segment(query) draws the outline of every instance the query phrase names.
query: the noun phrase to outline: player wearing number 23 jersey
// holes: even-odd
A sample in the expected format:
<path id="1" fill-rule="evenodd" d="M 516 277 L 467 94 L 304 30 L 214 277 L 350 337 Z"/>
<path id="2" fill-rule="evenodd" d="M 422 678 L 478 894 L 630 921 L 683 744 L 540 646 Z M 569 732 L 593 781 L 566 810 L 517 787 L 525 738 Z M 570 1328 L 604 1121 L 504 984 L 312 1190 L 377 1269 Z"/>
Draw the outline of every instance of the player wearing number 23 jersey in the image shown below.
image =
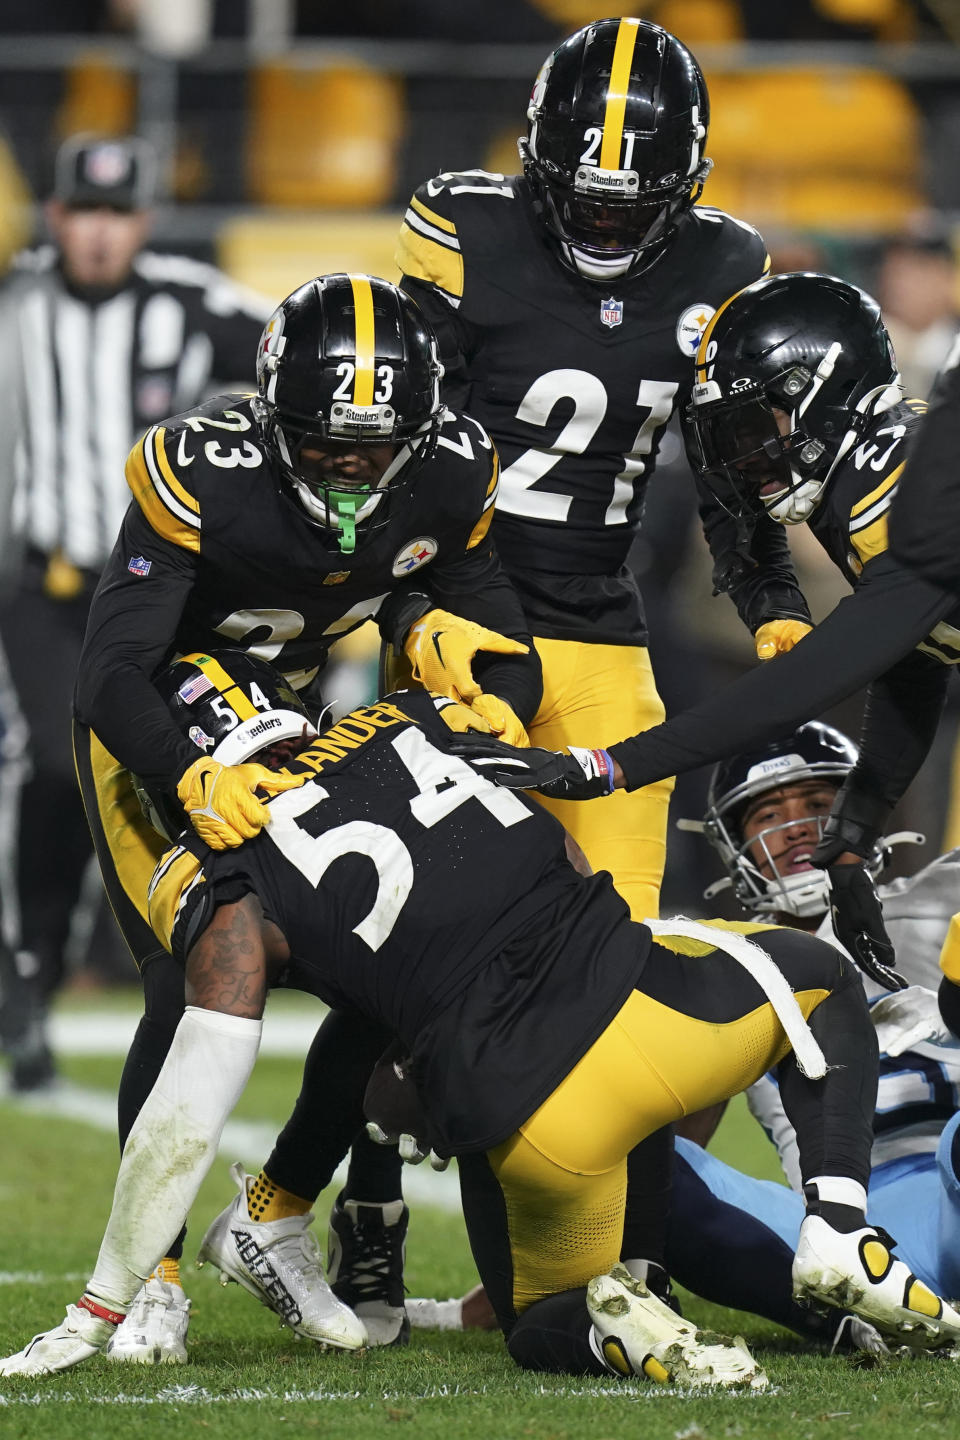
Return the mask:
<path id="1" fill-rule="evenodd" d="M 407 210 L 397 253 L 404 289 L 416 299 L 439 335 L 449 403 L 462 403 L 482 421 L 497 445 L 503 467 L 494 528 L 499 555 L 518 592 L 544 663 L 544 699 L 530 733 L 532 744 L 562 747 L 633 720 L 643 730 L 664 715 L 650 670 L 641 597 L 626 564 L 664 428 L 689 395 L 699 336 L 724 299 L 761 275 L 767 263 L 763 242 L 754 229 L 718 211 L 692 207 L 711 165 L 703 156 L 709 112 L 704 79 L 688 50 L 659 26 L 626 18 L 598 21 L 567 39 L 542 67 L 528 108 L 528 137 L 520 142 L 524 174 L 445 173 L 419 186 Z M 595 869 L 608 868 L 636 918 L 655 914 L 663 862 L 669 785 L 602 809 L 547 803 L 579 841 Z"/>

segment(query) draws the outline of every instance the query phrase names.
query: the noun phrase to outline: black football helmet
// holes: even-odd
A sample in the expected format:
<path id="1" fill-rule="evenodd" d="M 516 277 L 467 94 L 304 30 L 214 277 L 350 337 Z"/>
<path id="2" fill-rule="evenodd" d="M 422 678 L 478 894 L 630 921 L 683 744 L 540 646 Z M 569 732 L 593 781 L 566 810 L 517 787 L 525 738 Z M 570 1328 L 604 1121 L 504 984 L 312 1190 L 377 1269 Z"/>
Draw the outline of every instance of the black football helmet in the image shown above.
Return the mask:
<path id="1" fill-rule="evenodd" d="M 527 113 L 528 134 L 518 142 L 522 164 L 537 210 L 566 265 L 582 276 L 601 283 L 649 268 L 669 244 L 680 216 L 696 202 L 713 162 L 703 158 L 710 111 L 705 81 L 694 57 L 677 38 L 652 22 L 626 17 L 599 20 L 574 33 L 546 60 L 536 80 Z"/>
<path id="2" fill-rule="evenodd" d="M 197 747 L 197 756 L 208 755 L 225 764 L 238 764 L 254 759 L 263 764 L 283 763 L 295 742 L 317 733 L 305 707 L 286 679 L 269 663 L 241 650 L 225 649 L 205 653 L 195 652 L 172 663 L 153 680 L 181 734 Z M 161 835 L 172 841 L 189 823 L 177 799 L 160 787 L 148 786 L 134 776 L 133 780 L 144 815 Z"/>
<path id="3" fill-rule="evenodd" d="M 738 900 L 747 911 L 763 916 L 784 912 L 802 918 L 824 915 L 829 908 L 829 885 L 825 870 L 814 868 L 783 876 L 779 874 L 770 845 L 771 839 L 799 822 L 793 821 L 760 829 L 746 842 L 742 826 L 749 807 L 767 792 L 809 780 L 824 780 L 840 788 L 858 758 L 858 748 L 836 728 L 816 720 L 803 724 L 787 737 L 717 764 L 712 772 L 703 831 L 720 856 L 729 878 L 707 893 L 713 893 L 731 883 Z M 811 816 L 811 851 L 821 837 L 826 815 Z M 879 873 L 885 857 L 879 844 L 867 866 L 873 875 Z M 751 855 L 756 846 L 760 846 L 772 873 L 767 878 Z"/>
<path id="4" fill-rule="evenodd" d="M 385 523 L 383 497 L 409 483 L 418 468 L 434 454 L 443 414 L 439 383 L 443 372 L 434 333 L 416 303 L 388 281 L 360 274 L 331 274 L 309 281 L 282 302 L 264 328 L 257 361 L 258 394 L 253 405 L 265 445 L 282 481 L 313 523 L 337 532 L 341 551 L 352 553 L 359 535 L 377 527 L 370 518 L 379 506 L 378 523 Z M 396 445 L 393 461 L 375 481 L 332 480 L 304 453 L 347 443 L 352 447 Z"/>
<path id="5" fill-rule="evenodd" d="M 834 277 L 813 273 L 786 273 L 761 279 L 729 299 L 716 313 L 704 333 L 697 356 L 694 388 L 685 419 L 694 459 L 704 479 L 720 502 L 738 517 L 756 516 L 763 508 L 780 523 L 793 524 L 807 520 L 819 502 L 836 466 L 858 441 L 873 417 L 902 398 L 895 356 L 876 301 L 865 292 Z M 774 406 L 789 417 L 778 426 Z"/>

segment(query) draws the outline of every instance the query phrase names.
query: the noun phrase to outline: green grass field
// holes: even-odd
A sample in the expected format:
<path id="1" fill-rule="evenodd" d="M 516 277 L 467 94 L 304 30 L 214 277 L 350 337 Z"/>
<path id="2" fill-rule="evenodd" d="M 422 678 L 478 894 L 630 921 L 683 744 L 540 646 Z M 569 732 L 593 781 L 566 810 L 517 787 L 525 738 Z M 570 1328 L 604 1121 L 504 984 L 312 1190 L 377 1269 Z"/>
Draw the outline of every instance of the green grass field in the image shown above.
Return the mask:
<path id="1" fill-rule="evenodd" d="M 55 1378 L 0 1381 L 0 1437 L 126 1437 L 148 1427 L 159 1437 L 233 1437 L 253 1428 L 356 1440 L 393 1435 L 490 1437 L 494 1440 L 608 1440 L 641 1435 L 645 1440 L 812 1439 L 856 1434 L 858 1440 L 954 1435 L 960 1427 L 960 1366 L 948 1360 L 902 1360 L 857 1370 L 848 1359 L 807 1355 L 796 1338 L 765 1323 L 685 1297 L 685 1311 L 699 1323 L 741 1331 L 762 1356 L 772 1387 L 760 1396 L 683 1394 L 636 1382 L 531 1376 L 515 1370 L 496 1335 L 415 1332 L 409 1349 L 339 1357 L 298 1341 L 236 1286 L 221 1288 L 212 1269 L 183 1268 L 193 1306 L 189 1365 L 156 1369 L 113 1365 L 99 1359 Z M 63 1060 L 75 1107 L 69 1118 L 0 1099 L 0 1355 L 20 1348 L 32 1334 L 59 1322 L 65 1302 L 76 1299 L 95 1258 L 115 1179 L 117 1142 L 108 1128 L 121 1058 L 93 1053 Z M 411 1294 L 459 1294 L 476 1280 L 461 1220 L 451 1206 L 449 1183 L 441 1206 L 413 1199 L 406 1277 Z M 237 1144 L 257 1146 L 285 1119 L 299 1084 L 299 1060 L 264 1056 L 238 1110 Z M 766 1141 L 739 1102 L 729 1110 L 714 1148 L 726 1158 L 767 1176 L 776 1174 Z M 207 1222 L 234 1193 L 226 1167 L 234 1157 L 255 1169 L 262 1153 L 229 1153 L 215 1166 L 198 1199 L 185 1255 L 192 1258 Z M 94 1046 L 105 1008 L 123 1012 L 132 1001 L 95 998 L 68 1007 L 83 1016 Z M 330 1195 L 317 1208 L 325 1220 Z"/>

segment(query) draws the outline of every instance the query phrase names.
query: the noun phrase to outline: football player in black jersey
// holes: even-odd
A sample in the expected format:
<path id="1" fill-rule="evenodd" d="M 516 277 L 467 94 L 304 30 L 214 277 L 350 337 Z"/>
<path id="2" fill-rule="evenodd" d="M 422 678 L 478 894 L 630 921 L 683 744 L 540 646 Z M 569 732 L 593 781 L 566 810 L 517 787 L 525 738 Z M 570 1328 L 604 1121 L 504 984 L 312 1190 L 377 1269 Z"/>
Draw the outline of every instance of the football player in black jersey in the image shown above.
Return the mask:
<path id="1" fill-rule="evenodd" d="M 792 1273 L 796 1293 L 834 1305 L 859 1304 L 868 1288 L 874 1322 L 925 1350 L 960 1339 L 960 1316 L 919 1283 L 864 1220 L 878 1051 L 859 978 L 846 956 L 806 934 L 751 924 L 633 923 L 608 874 L 586 875 L 561 826 L 540 806 L 497 786 L 449 750 L 452 738 L 429 695 L 408 690 L 361 709 L 314 737 L 285 684 L 268 666 L 220 652 L 186 657 L 161 678 L 182 735 L 209 758 L 256 758 L 265 740 L 302 739 L 272 759 L 305 783 L 268 800 L 269 820 L 248 845 L 218 852 L 200 843 L 168 791 L 147 785 L 151 815 L 179 841 L 163 856 L 150 886 L 150 920 L 186 977 L 188 1010 L 124 1153 L 111 1217 L 90 1285 L 61 1325 L 0 1363 L 0 1375 L 33 1375 L 70 1367 L 107 1345 L 139 1285 L 185 1217 L 256 1057 L 267 991 L 281 982 L 368 1017 L 403 1045 L 420 1109 L 416 1128 L 441 1155 L 458 1155 L 465 1213 L 475 1258 L 515 1360 L 531 1369 L 644 1376 L 661 1383 L 763 1386 L 765 1380 L 742 1344 L 699 1334 L 619 1265 L 628 1152 L 651 1131 L 742 1088 L 776 1065 L 785 1107 L 797 1132 L 807 1209 Z M 246 1188 L 203 1245 L 220 1264 L 257 1248 Z M 282 1295 L 269 1300 L 289 1322 Z"/>
<path id="2" fill-rule="evenodd" d="M 588 744 L 598 734 L 647 729 L 664 717 L 649 663 L 641 596 L 627 562 L 665 426 L 689 397 L 699 336 L 719 305 L 769 266 L 762 238 L 747 224 L 697 202 L 713 162 L 706 158 L 709 100 L 700 68 L 684 45 L 657 25 L 626 17 L 594 21 L 568 38 L 544 63 L 533 88 L 521 150 L 522 174 L 444 173 L 421 185 L 409 203 L 396 254 L 404 289 L 414 296 L 437 330 L 445 369 L 444 394 L 480 418 L 498 446 L 503 467 L 494 531 L 503 564 L 513 580 L 544 663 L 544 698 L 530 731 L 534 745 Z M 636 919 L 657 915 L 670 788 L 663 780 L 600 811 L 546 800 L 584 849 L 593 867 L 609 869 Z M 756 565 L 737 591 L 753 628 L 767 650 L 792 643 L 809 618 L 775 524 L 755 533 Z"/>
<path id="3" fill-rule="evenodd" d="M 597 20 L 574 33 L 546 60 L 534 84 L 520 147 L 522 174 L 444 173 L 419 186 L 407 209 L 396 256 L 404 289 L 414 296 L 437 330 L 445 369 L 444 394 L 479 417 L 497 444 L 503 467 L 494 531 L 502 563 L 515 584 L 544 666 L 544 697 L 530 730 L 533 743 L 551 749 L 655 726 L 665 715 L 650 666 L 641 596 L 627 562 L 664 429 L 689 396 L 698 341 L 711 316 L 729 295 L 763 274 L 769 263 L 762 239 L 749 225 L 697 202 L 712 164 L 706 156 L 709 99 L 701 71 L 687 47 L 654 23 L 626 17 Z M 619 795 L 609 806 L 579 808 L 549 797 L 545 803 L 577 839 L 594 869 L 608 869 L 636 919 L 657 915 L 672 781 L 660 778 L 634 795 Z M 791 645 L 806 629 L 810 614 L 794 579 L 783 534 L 773 522 L 760 522 L 730 584 L 763 658 Z M 632 1263 L 662 1260 L 650 1214 L 635 1183 L 624 1253 Z M 666 1162 L 654 1163 L 651 1145 L 635 1167 L 651 1184 Z M 716 543 L 735 526 L 720 512 Z"/>
<path id="4" fill-rule="evenodd" d="M 877 305 L 868 294 L 833 277 L 804 273 L 765 278 L 731 299 L 714 317 L 701 342 L 689 419 L 705 481 L 742 526 L 767 516 L 784 525 L 805 522 L 854 590 L 793 650 L 653 730 L 580 757 L 509 758 L 502 774 L 507 784 L 540 774 L 554 794 L 588 797 L 622 786 L 628 789 L 749 749 L 870 684 L 859 758 L 843 787 L 814 859 L 829 870 L 836 935 L 867 972 L 892 988 L 899 984 L 869 879 L 857 859 L 869 856 L 891 807 L 900 798 L 927 753 L 939 720 L 951 666 L 960 661 L 960 608 L 955 597 L 898 565 L 887 549 L 887 516 L 897 489 L 916 483 L 917 467 L 905 463 L 922 424 L 924 403 L 903 398 L 892 348 Z"/>
<path id="5" fill-rule="evenodd" d="M 895 558 L 933 583 L 939 584 L 955 593 L 960 592 L 960 486 L 957 482 L 957 455 L 960 448 L 960 338 L 959 334 L 930 395 L 930 410 L 911 460 L 911 483 L 893 503 L 890 524 L 890 548 Z"/>
<path id="6" fill-rule="evenodd" d="M 259 768 L 214 763 L 176 729 L 152 679 L 174 653 L 230 642 L 275 662 L 296 689 L 312 686 L 335 639 L 374 616 L 386 641 L 404 651 L 425 686 L 467 703 L 447 707 L 452 723 L 475 724 L 519 739 L 540 698 L 540 669 L 518 601 L 496 558 L 489 533 L 498 484 L 498 456 L 483 426 L 442 403 L 436 341 L 413 301 L 388 282 L 360 275 L 331 275 L 309 282 L 284 301 L 266 326 L 259 351 L 257 396 L 221 396 L 149 430 L 130 453 L 126 472 L 133 499 L 93 602 L 77 681 L 75 747 L 80 782 L 110 900 L 143 975 L 147 1008 L 123 1072 L 119 1110 L 123 1142 L 162 1063 L 183 1008 L 182 978 L 148 926 L 146 890 L 157 858 L 157 836 L 141 821 L 129 772 L 181 799 L 199 834 L 214 847 L 233 846 L 256 834 L 268 814 L 257 792 L 281 784 Z M 295 1195 L 312 1193 L 304 1170 L 318 1153 L 309 1084 L 283 1139 L 274 1177 Z M 340 1045 L 360 1055 L 363 1042 L 349 1026 Z M 315 713 L 321 703 L 315 685 L 309 694 Z M 331 1139 L 341 1159 L 347 1144 Z M 336 1018 L 323 1033 L 331 1044 Z"/>

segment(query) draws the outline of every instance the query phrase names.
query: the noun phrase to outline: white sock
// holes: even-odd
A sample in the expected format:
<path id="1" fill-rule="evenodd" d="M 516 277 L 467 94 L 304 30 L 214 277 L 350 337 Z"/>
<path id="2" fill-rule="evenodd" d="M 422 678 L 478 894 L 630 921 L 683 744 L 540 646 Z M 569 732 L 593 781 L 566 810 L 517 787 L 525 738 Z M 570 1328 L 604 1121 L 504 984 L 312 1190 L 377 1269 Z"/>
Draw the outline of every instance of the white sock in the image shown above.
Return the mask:
<path id="1" fill-rule="evenodd" d="M 804 1194 L 808 1187 L 814 1187 L 817 1198 L 820 1202 L 840 1204 L 865 1212 L 867 1205 L 867 1192 L 863 1185 L 850 1178 L 824 1175 L 814 1177 L 804 1183 Z"/>
<path id="2" fill-rule="evenodd" d="M 88 1292 L 126 1307 L 177 1236 L 217 1152 L 223 1127 L 251 1075 L 259 1047 L 262 1021 L 235 1017 L 187 1006 L 157 1080 L 128 1137 L 117 1178 L 112 1209 Z"/>

